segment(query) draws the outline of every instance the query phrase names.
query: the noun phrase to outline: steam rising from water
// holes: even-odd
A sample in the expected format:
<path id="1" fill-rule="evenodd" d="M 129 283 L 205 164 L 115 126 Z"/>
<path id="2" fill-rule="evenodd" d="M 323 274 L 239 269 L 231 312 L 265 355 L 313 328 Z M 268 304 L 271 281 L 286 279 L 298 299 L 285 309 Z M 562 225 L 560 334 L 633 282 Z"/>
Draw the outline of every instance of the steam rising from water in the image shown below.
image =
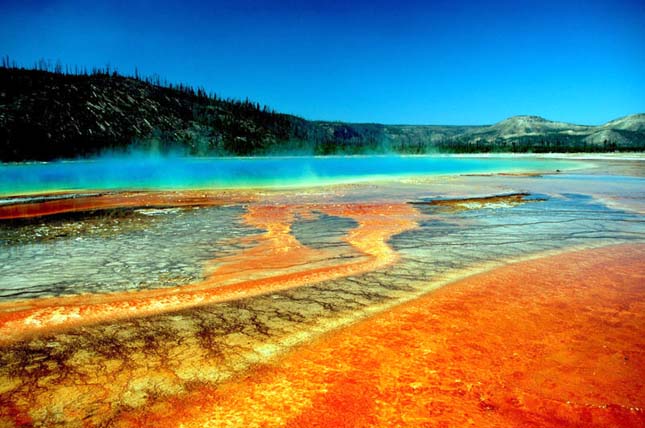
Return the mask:
<path id="1" fill-rule="evenodd" d="M 132 153 L 127 155 L 108 155 L 93 159 L 44 163 L 0 164 L 0 193 L 4 195 L 89 189 L 98 190 L 141 190 L 206 189 L 256 187 L 282 187 L 309 186 L 427 175 L 449 175 L 470 173 L 519 172 L 550 172 L 574 167 L 574 162 L 547 159 L 485 158 L 443 156 L 396 156 L 266 157 L 242 158 L 202 158 L 173 155 L 152 155 L 148 153 Z"/>

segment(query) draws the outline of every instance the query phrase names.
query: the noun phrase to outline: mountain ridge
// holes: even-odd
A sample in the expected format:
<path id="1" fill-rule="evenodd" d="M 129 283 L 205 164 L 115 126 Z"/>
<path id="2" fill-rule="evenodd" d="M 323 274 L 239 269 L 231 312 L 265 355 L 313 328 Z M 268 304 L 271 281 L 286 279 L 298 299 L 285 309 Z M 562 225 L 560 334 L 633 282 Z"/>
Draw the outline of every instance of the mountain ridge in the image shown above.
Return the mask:
<path id="1" fill-rule="evenodd" d="M 159 82 L 98 71 L 91 74 L 67 74 L 15 68 L 0 68 L 0 161 L 48 160 L 98 155 L 107 151 L 122 151 L 132 149 L 170 151 L 175 150 L 190 155 L 241 155 L 245 156 L 283 154 L 427 153 L 617 151 L 645 151 L 645 114 L 640 113 L 615 119 L 599 126 L 579 125 L 553 121 L 534 115 L 513 116 L 491 125 L 392 125 L 373 123 L 353 123 L 309 120 L 293 115 L 279 113 L 250 101 L 223 99 L 183 85 L 163 85 Z"/>

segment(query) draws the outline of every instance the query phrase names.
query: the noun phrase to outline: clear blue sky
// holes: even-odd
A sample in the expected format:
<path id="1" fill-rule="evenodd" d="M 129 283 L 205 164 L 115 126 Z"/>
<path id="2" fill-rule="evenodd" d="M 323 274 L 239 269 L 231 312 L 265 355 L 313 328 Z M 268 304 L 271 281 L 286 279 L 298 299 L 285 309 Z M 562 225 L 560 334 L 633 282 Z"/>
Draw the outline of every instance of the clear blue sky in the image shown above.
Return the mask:
<path id="1" fill-rule="evenodd" d="M 181 2 L 157 1 L 0 0 L 0 55 L 7 54 L 21 65 L 32 65 L 39 57 L 89 67 L 110 64 L 124 73 L 132 73 L 136 65 L 143 74 L 157 74 L 173 82 L 191 83 L 227 97 L 248 98 L 282 111 L 314 119 L 366 122 L 428 124 L 487 124 L 515 114 L 534 114 L 557 120 L 595 125 L 623 115 L 645 111 L 645 0 L 534 1 L 336 1 L 281 1 L 237 0 L 204 2 L 185 0 Z"/>

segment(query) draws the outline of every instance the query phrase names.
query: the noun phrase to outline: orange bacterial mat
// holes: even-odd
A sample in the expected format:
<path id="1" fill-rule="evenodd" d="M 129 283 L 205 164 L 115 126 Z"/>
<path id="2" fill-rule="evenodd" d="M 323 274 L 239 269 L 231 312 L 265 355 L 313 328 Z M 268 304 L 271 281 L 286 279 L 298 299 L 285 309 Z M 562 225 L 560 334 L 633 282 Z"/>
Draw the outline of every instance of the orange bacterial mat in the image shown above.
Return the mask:
<path id="1" fill-rule="evenodd" d="M 621 245 L 574 252 L 513 264 L 462 280 L 421 298 L 365 320 L 296 349 L 272 365 L 264 365 L 220 386 L 196 386 L 191 392 L 157 402 L 146 408 L 121 414 L 116 426 L 197 427 L 375 427 L 645 427 L 645 265 L 645 245 Z"/>

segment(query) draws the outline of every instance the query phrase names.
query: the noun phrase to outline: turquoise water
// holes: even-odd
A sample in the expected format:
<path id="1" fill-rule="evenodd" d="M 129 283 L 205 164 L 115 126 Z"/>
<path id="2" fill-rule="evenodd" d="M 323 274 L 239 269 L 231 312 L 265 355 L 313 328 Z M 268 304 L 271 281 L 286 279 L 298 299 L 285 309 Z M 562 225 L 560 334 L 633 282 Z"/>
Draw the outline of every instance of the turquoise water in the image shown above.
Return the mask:
<path id="1" fill-rule="evenodd" d="M 416 176 L 508 172 L 550 172 L 578 167 L 579 163 L 561 160 L 530 158 L 484 158 L 441 156 L 361 156 L 339 157 L 278 157 L 256 158 L 199 158 L 147 156 L 107 157 L 90 160 L 64 161 L 44 163 L 0 164 L 0 195 L 12 195 L 55 191 L 94 190 L 115 190 L 119 189 L 136 190 L 210 189 L 252 187 L 288 187 L 332 184 Z"/>

